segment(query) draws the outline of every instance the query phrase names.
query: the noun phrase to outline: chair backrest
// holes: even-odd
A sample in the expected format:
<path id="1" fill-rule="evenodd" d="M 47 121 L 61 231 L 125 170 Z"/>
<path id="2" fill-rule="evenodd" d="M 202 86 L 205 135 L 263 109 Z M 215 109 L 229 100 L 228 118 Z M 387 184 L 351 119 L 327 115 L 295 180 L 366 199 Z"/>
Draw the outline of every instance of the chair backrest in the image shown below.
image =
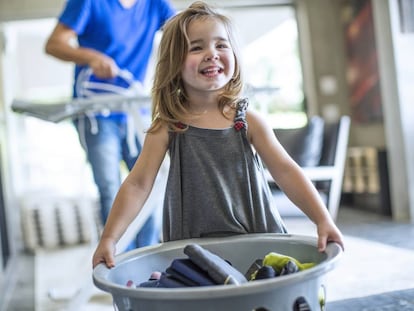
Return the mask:
<path id="1" fill-rule="evenodd" d="M 319 166 L 322 155 L 324 140 L 324 120 L 318 116 L 314 116 L 310 118 L 308 123 L 304 127 L 289 129 L 274 129 L 274 132 L 279 141 L 292 158 L 302 167 L 315 166 Z"/>
<path id="2" fill-rule="evenodd" d="M 325 125 L 322 150 L 320 162 L 319 164 L 325 166 L 331 166 L 335 164 L 335 160 L 336 150 L 338 142 L 338 134 L 340 126 L 340 121 L 331 123 Z"/>
<path id="3" fill-rule="evenodd" d="M 338 121 L 338 122 L 328 125 L 325 131 L 325 139 L 328 139 L 324 144 L 324 149 L 326 145 L 326 150 L 324 150 L 321 161 L 321 165 L 333 166 L 333 175 L 329 186 L 327 207 L 333 219 L 336 219 L 342 191 L 343 179 L 345 168 L 349 136 L 350 126 L 350 116 L 342 116 Z"/>
<path id="4" fill-rule="evenodd" d="M 331 166 L 336 164 L 340 161 L 345 160 L 345 154 L 342 158 L 341 154 L 347 147 L 349 134 L 350 120 L 349 116 L 342 116 L 338 121 L 329 123 L 325 123 L 323 143 L 320 165 L 325 166 Z M 338 148 L 340 149 L 338 152 Z"/>
<path id="5" fill-rule="evenodd" d="M 329 211 L 333 218 L 336 219 L 342 191 L 343 178 L 345 167 L 350 125 L 350 120 L 349 116 L 341 116 L 339 120 L 335 122 L 327 122 L 319 117 L 312 117 L 307 126 L 297 129 L 275 129 L 274 131 L 279 140 L 286 150 L 299 165 L 305 168 L 309 167 L 324 170 L 323 178 L 312 179 L 318 189 L 324 191 L 327 196 L 327 200 L 326 204 Z"/>
<path id="6" fill-rule="evenodd" d="M 280 142 L 293 159 L 301 166 L 333 166 L 338 160 L 342 160 L 342 157 L 336 158 L 347 146 L 349 133 L 350 119 L 348 116 L 342 116 L 338 121 L 332 122 L 326 122 L 320 116 L 315 116 L 310 119 L 308 124 L 304 127 L 291 129 L 274 129 L 275 134 Z M 340 147 L 340 151 L 336 150 Z"/>

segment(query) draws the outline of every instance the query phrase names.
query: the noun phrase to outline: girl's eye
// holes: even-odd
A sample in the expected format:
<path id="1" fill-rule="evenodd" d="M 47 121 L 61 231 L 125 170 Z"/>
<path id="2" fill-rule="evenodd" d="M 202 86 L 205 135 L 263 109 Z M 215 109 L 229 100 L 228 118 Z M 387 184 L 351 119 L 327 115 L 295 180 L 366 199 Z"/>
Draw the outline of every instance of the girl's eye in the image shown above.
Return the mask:
<path id="1" fill-rule="evenodd" d="M 221 43 L 217 45 L 217 48 L 225 49 L 228 48 L 228 45 L 224 43 Z"/>
<path id="2" fill-rule="evenodd" d="M 201 47 L 197 46 L 192 46 L 194 47 L 190 47 L 190 51 L 197 51 L 201 50 Z"/>

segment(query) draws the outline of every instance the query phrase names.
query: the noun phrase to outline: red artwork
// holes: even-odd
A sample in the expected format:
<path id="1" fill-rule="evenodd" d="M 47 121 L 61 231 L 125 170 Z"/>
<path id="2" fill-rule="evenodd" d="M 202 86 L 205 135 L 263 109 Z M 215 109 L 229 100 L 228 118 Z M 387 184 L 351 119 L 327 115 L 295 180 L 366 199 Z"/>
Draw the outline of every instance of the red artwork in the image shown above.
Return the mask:
<path id="1" fill-rule="evenodd" d="M 349 87 L 350 96 L 351 114 L 353 121 L 360 124 L 382 121 L 383 117 L 377 54 L 371 0 L 360 0 L 356 1 L 351 1 L 352 4 L 343 9 L 348 13 L 344 26 L 346 41 L 347 69 L 347 79 Z"/>

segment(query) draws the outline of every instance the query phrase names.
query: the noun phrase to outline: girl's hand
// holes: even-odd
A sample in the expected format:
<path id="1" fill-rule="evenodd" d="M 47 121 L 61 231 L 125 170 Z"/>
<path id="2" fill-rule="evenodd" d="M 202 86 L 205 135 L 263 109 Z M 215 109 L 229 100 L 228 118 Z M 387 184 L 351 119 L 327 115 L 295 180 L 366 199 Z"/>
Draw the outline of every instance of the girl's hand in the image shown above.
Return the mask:
<path id="1" fill-rule="evenodd" d="M 93 268 L 95 268 L 98 264 L 103 263 L 105 263 L 108 268 L 113 268 L 115 265 L 114 255 L 115 253 L 115 242 L 109 239 L 101 239 L 95 252 L 93 256 Z"/>
<path id="2" fill-rule="evenodd" d="M 328 221 L 317 225 L 318 241 L 318 250 L 321 252 L 325 251 L 328 242 L 335 242 L 339 244 L 342 248 L 344 251 L 344 246 L 342 234 L 341 233 L 337 227 L 333 222 L 334 221 Z"/>

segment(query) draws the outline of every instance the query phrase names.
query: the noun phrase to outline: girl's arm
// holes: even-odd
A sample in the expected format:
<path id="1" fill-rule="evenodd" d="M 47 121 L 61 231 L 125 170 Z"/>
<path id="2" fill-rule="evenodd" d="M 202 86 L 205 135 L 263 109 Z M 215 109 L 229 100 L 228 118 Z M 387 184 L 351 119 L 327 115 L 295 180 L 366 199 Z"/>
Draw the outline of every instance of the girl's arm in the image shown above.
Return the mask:
<path id="1" fill-rule="evenodd" d="M 147 133 L 141 153 L 133 168 L 121 186 L 114 201 L 108 218 L 105 225 L 100 241 L 93 257 L 93 267 L 100 263 L 104 262 L 109 267 L 114 267 L 114 262 L 115 246 L 130 224 L 138 214 L 146 201 L 151 191 L 160 167 L 165 157 L 168 145 L 168 132 L 166 128 L 161 128 L 156 133 Z"/>
<path id="2" fill-rule="evenodd" d="M 248 128 L 248 136 L 251 142 L 258 153 L 275 181 L 293 203 L 299 207 L 317 226 L 319 239 L 318 246 L 321 251 L 324 250 L 328 241 L 333 241 L 338 242 L 343 248 L 342 236 L 331 217 L 317 190 L 312 183 L 299 166 L 287 153 L 277 139 L 272 129 L 267 123 L 265 119 L 256 112 L 249 110 L 247 114 Z"/>

